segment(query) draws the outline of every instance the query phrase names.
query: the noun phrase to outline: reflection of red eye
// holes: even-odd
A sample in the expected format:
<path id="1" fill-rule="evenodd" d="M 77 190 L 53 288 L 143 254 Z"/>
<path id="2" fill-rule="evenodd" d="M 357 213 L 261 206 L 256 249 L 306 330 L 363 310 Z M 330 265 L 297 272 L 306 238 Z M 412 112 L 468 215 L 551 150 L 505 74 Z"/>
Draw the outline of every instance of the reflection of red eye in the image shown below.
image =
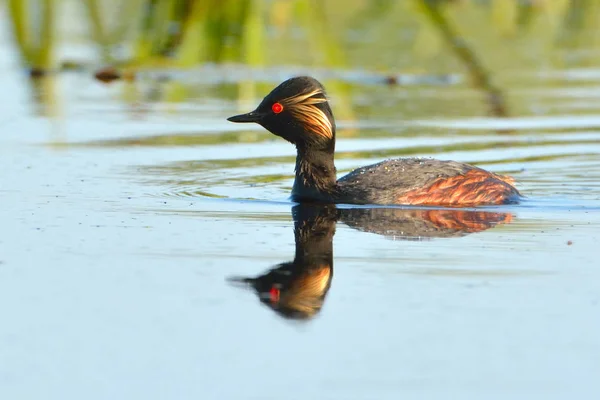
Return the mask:
<path id="1" fill-rule="evenodd" d="M 272 287 L 269 293 L 271 302 L 278 302 L 280 298 L 280 290 L 274 287 Z"/>
<path id="2" fill-rule="evenodd" d="M 280 113 L 283 111 L 283 106 L 279 103 L 274 103 L 272 106 L 272 110 L 275 114 L 279 114 Z"/>

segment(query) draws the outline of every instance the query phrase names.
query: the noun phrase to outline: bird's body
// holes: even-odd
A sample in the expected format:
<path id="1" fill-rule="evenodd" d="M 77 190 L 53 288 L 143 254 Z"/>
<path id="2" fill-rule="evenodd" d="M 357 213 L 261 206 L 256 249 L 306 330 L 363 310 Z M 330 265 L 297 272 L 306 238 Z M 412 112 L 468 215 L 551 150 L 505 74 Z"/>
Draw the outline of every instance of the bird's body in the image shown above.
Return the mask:
<path id="1" fill-rule="evenodd" d="M 506 203 L 514 201 L 519 197 L 519 193 L 510 183 L 509 178 L 491 173 L 464 163 L 431 159 L 405 158 L 386 161 L 356 169 L 337 181 L 338 202 L 368 204 L 459 205 L 468 206 L 486 203 L 493 203 L 499 199 Z"/>
<path id="2" fill-rule="evenodd" d="M 334 162 L 335 136 L 335 122 L 322 85 L 311 77 L 298 77 L 287 80 L 273 90 L 253 112 L 229 118 L 234 122 L 257 122 L 273 133 L 296 145 L 297 155 L 292 200 L 299 202 L 310 202 L 360 204 L 395 204 L 465 206 L 514 203 L 520 198 L 520 194 L 513 184 L 512 178 L 495 174 L 465 163 L 432 159 L 408 158 L 389 160 L 357 169 L 337 180 Z"/>

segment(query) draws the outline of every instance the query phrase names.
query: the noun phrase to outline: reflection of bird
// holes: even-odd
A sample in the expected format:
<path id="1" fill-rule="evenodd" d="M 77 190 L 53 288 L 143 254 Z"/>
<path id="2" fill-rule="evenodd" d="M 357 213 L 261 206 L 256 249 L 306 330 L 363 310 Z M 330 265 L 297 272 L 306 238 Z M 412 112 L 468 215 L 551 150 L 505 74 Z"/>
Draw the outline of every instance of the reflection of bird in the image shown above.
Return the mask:
<path id="1" fill-rule="evenodd" d="M 412 158 L 389 160 L 357 169 L 337 181 L 334 163 L 335 137 L 335 121 L 323 87 L 318 81 L 310 77 L 296 77 L 283 82 L 264 98 L 256 110 L 249 113 L 230 117 L 229 122 L 255 122 L 297 146 L 296 175 L 292 191 L 292 200 L 300 202 L 314 202 L 358 204 L 402 204 L 468 206 L 487 204 L 502 204 L 516 202 L 521 196 L 513 184 L 512 178 L 495 174 L 467 164 L 451 161 Z"/>
<path id="2" fill-rule="evenodd" d="M 279 264 L 265 273 L 256 277 L 239 277 L 229 278 L 231 282 L 253 288 L 262 303 L 268 306 L 281 316 L 296 319 L 311 319 L 321 310 L 333 277 L 333 252 L 332 243 L 337 220 L 342 221 L 352 228 L 395 238 L 411 239 L 418 238 L 455 237 L 485 230 L 501 223 L 509 223 L 512 219 L 511 214 L 492 212 L 460 210 L 432 210 L 377 208 L 336 209 L 334 205 L 300 204 L 292 209 L 296 247 L 294 261 Z"/>
<path id="3" fill-rule="evenodd" d="M 293 261 L 280 264 L 266 273 L 255 278 L 230 278 L 232 282 L 246 284 L 254 288 L 261 301 L 282 316 L 297 319 L 305 319 L 310 318 L 320 311 L 330 286 L 333 275 L 333 258 L 332 241 L 335 230 L 335 207 L 312 206 L 296 206 L 293 210 L 295 229 L 296 253 Z"/>
<path id="4" fill-rule="evenodd" d="M 340 210 L 339 220 L 349 226 L 362 231 L 379 234 L 396 239 L 414 239 L 458 237 L 488 229 L 498 224 L 512 222 L 512 214 L 484 211 L 421 209 L 377 208 L 351 208 Z"/>

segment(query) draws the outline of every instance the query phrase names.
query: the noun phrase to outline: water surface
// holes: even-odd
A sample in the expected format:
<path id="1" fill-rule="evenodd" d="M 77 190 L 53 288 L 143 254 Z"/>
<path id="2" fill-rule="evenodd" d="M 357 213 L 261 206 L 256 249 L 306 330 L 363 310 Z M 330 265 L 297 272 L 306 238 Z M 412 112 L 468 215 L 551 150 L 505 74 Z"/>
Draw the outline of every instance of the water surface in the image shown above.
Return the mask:
<path id="1" fill-rule="evenodd" d="M 8 399 L 45 398 L 129 399 L 136 398 L 268 399 L 525 398 L 591 398 L 599 392 L 600 352 L 600 264 L 597 256 L 600 243 L 600 65 L 573 49 L 574 65 L 549 63 L 543 68 L 525 65 L 498 72 L 510 113 L 493 116 L 482 90 L 471 85 L 467 74 L 453 63 L 430 75 L 456 77 L 447 81 L 427 79 L 404 85 L 375 84 L 364 70 L 280 67 L 276 76 L 231 65 L 242 77 L 252 73 L 261 82 L 249 98 L 238 101 L 236 79 L 223 80 L 219 67 L 204 66 L 157 81 L 151 73 L 135 82 L 98 83 L 89 71 L 67 72 L 35 82 L 26 78 L 13 55 L 7 37 L 0 42 L 1 99 L 0 172 L 0 397 Z M 330 90 L 334 112 L 339 115 L 336 165 L 340 175 L 360 166 L 393 157 L 416 156 L 458 160 L 514 176 L 526 199 L 523 204 L 456 211 L 403 208 L 373 208 L 299 211 L 288 198 L 293 180 L 294 148 L 258 127 L 229 124 L 225 117 L 251 109 L 276 82 L 300 71 L 320 74 Z M 265 296 L 269 295 L 230 281 L 232 277 L 258 277 L 285 263 L 290 275 L 307 276 L 284 311 Z M 169 94 L 184 88 L 186 95 L 170 101 Z M 560 59 L 562 48 L 547 59 Z"/>

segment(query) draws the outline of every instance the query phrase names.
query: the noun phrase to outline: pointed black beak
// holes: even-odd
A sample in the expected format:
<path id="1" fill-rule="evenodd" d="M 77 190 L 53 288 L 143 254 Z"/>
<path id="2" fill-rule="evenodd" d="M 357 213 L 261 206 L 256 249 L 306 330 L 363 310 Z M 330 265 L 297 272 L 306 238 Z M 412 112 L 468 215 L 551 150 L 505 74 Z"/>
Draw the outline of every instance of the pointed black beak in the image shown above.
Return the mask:
<path id="1" fill-rule="evenodd" d="M 228 122 L 229 121 L 237 123 L 256 123 L 260 121 L 261 117 L 261 115 L 255 111 L 254 111 L 247 113 L 234 116 L 228 118 Z"/>

